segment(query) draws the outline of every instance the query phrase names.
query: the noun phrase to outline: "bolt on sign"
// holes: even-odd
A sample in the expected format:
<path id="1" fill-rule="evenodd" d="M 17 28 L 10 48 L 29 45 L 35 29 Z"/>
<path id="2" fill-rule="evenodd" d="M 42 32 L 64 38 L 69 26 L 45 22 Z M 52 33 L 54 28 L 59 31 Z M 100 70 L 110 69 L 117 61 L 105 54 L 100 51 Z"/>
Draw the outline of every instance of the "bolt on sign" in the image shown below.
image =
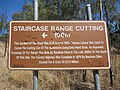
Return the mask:
<path id="1" fill-rule="evenodd" d="M 9 64 L 8 64 L 10 69 L 106 69 L 110 68 L 110 56 L 109 52 L 108 33 L 105 21 L 12 21 L 10 22 L 9 41 Z"/>

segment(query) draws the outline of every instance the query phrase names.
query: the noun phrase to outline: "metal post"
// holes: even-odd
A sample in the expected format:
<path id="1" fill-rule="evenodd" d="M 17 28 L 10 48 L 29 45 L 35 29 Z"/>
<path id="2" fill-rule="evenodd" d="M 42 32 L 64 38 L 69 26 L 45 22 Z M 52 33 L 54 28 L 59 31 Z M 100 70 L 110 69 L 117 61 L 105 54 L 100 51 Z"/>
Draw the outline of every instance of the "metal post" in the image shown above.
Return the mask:
<path id="1" fill-rule="evenodd" d="M 103 20 L 102 7 L 102 0 L 99 0 L 99 4 L 100 16 L 100 20 Z M 113 78 L 112 75 L 113 77 L 112 72 L 112 66 L 109 70 L 110 78 L 110 86 L 113 86 Z M 110 44 L 111 46 L 111 42 L 109 42 Z M 108 25 L 108 24 L 107 23 L 107 25 Z M 110 40 L 110 39 L 109 38 L 109 40 Z M 111 65 L 112 65 L 112 64 L 111 63 Z"/>
<path id="2" fill-rule="evenodd" d="M 87 20 L 92 20 L 92 17 L 91 8 L 90 4 L 88 4 L 86 5 L 87 15 Z"/>
<path id="3" fill-rule="evenodd" d="M 87 82 L 87 70 L 83 70 L 83 82 Z M 85 18 L 83 19 L 87 20 L 87 14 L 85 12 Z"/>
<path id="4" fill-rule="evenodd" d="M 38 0 L 33 0 L 34 6 L 33 4 L 34 10 L 34 20 L 38 20 Z"/>
<path id="5" fill-rule="evenodd" d="M 87 74 L 87 70 L 83 70 L 83 82 L 87 82 L 87 77 L 86 79 Z"/>
<path id="6" fill-rule="evenodd" d="M 98 70 L 93 70 L 94 80 L 95 90 L 100 90 L 100 83 L 99 74 Z"/>
<path id="7" fill-rule="evenodd" d="M 38 70 L 33 70 L 33 90 L 38 90 Z"/>
<path id="8" fill-rule="evenodd" d="M 98 70 L 93 70 L 94 81 L 95 89 L 96 90 L 100 90 L 100 82 Z M 87 20 L 92 20 L 92 17 L 91 8 L 90 4 L 88 4 L 86 5 L 87 13 Z"/>
<path id="9" fill-rule="evenodd" d="M 33 90 L 38 90 L 38 70 L 33 70 Z M 34 20 L 38 20 L 38 0 L 33 0 L 34 13 Z"/>
<path id="10" fill-rule="evenodd" d="M 102 0 L 99 0 L 99 4 L 100 14 L 100 20 L 103 20 L 102 7 Z M 112 75 L 113 77 L 112 72 L 112 66 L 109 70 L 110 78 L 110 86 L 113 86 L 113 78 Z M 111 43 L 110 41 L 109 43 Z M 108 24 L 107 23 L 107 25 L 108 25 Z M 109 38 L 109 40 L 110 40 L 110 39 Z M 111 65 L 112 65 L 112 64 L 111 63 Z"/>
<path id="11" fill-rule="evenodd" d="M 113 77 L 112 72 L 112 68 L 109 69 L 110 75 L 110 86 L 113 86 Z"/>

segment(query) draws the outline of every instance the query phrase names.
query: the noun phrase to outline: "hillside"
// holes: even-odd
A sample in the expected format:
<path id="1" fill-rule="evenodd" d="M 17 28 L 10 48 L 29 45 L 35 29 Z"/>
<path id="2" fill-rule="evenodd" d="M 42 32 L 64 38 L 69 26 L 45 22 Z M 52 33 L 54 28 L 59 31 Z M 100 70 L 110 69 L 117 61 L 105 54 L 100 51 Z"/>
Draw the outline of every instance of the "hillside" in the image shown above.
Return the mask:
<path id="1" fill-rule="evenodd" d="M 39 70 L 39 90 L 94 90 L 93 75 L 92 70 L 87 70 L 87 79 L 86 77 L 87 82 L 82 82 L 83 78 L 83 71 L 81 70 L 51 70 L 47 71 Z M 7 66 L 7 54 L 6 57 L 3 57 L 4 51 L 4 45 L 1 41 L 0 43 L 0 90 L 32 90 L 32 77 L 33 79 L 32 73 L 32 69 L 31 71 L 29 70 L 25 71 L 27 70 L 9 70 Z M 118 54 L 112 54 L 111 57 L 112 63 L 113 75 L 114 85 L 110 87 L 109 72 L 108 70 L 101 70 L 99 71 L 100 75 L 101 83 L 101 90 L 120 90 L 120 55 Z"/>

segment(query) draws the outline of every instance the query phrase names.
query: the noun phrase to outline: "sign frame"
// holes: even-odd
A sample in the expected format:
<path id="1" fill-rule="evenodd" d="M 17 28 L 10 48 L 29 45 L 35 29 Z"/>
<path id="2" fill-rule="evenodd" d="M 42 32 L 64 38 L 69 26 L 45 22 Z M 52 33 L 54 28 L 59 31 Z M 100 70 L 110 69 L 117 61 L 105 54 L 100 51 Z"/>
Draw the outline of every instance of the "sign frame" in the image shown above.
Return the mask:
<path id="1" fill-rule="evenodd" d="M 8 68 L 11 69 L 16 70 L 14 69 L 19 70 L 63 70 L 61 69 L 66 70 L 80 70 L 78 69 L 82 70 L 86 70 L 84 69 L 89 70 L 100 70 L 109 69 L 111 67 L 110 64 L 110 55 L 109 44 L 108 39 L 109 41 L 108 36 L 108 34 L 106 22 L 104 21 L 89 20 L 89 21 L 11 21 L 9 22 L 10 24 L 9 28 L 10 26 L 9 31 L 9 46 L 8 51 L 9 49 L 8 58 Z M 10 65 L 11 61 L 10 63 L 10 59 L 11 55 L 10 56 L 11 50 L 11 45 L 12 39 L 11 41 L 12 37 L 11 34 L 12 36 L 12 29 L 11 31 L 12 27 L 12 23 L 15 22 L 13 23 L 17 22 L 21 23 L 20 22 L 24 23 L 23 22 L 25 23 L 26 22 L 32 22 L 30 23 L 39 22 L 52 22 L 50 23 L 55 22 L 62 22 L 60 23 L 64 22 L 68 22 L 72 23 L 77 22 L 75 23 L 86 22 L 88 23 L 93 22 L 103 22 L 105 26 L 105 34 L 107 47 L 108 59 L 108 66 L 106 67 L 85 67 L 73 68 L 75 67 L 67 68 L 68 67 L 64 68 L 59 67 L 61 68 L 43 68 L 45 67 L 41 68 L 12 68 Z"/>

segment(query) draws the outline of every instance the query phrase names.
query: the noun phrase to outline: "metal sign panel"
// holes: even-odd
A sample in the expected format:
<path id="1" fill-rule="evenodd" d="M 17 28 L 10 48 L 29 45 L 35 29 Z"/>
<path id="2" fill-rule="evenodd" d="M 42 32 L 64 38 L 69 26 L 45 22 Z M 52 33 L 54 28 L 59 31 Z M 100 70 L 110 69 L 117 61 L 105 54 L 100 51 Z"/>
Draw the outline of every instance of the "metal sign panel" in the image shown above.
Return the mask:
<path id="1" fill-rule="evenodd" d="M 110 57 L 109 53 L 108 34 L 106 24 L 104 21 L 12 21 L 10 22 L 9 41 L 9 64 L 8 64 L 10 69 L 106 69 L 110 68 Z"/>

